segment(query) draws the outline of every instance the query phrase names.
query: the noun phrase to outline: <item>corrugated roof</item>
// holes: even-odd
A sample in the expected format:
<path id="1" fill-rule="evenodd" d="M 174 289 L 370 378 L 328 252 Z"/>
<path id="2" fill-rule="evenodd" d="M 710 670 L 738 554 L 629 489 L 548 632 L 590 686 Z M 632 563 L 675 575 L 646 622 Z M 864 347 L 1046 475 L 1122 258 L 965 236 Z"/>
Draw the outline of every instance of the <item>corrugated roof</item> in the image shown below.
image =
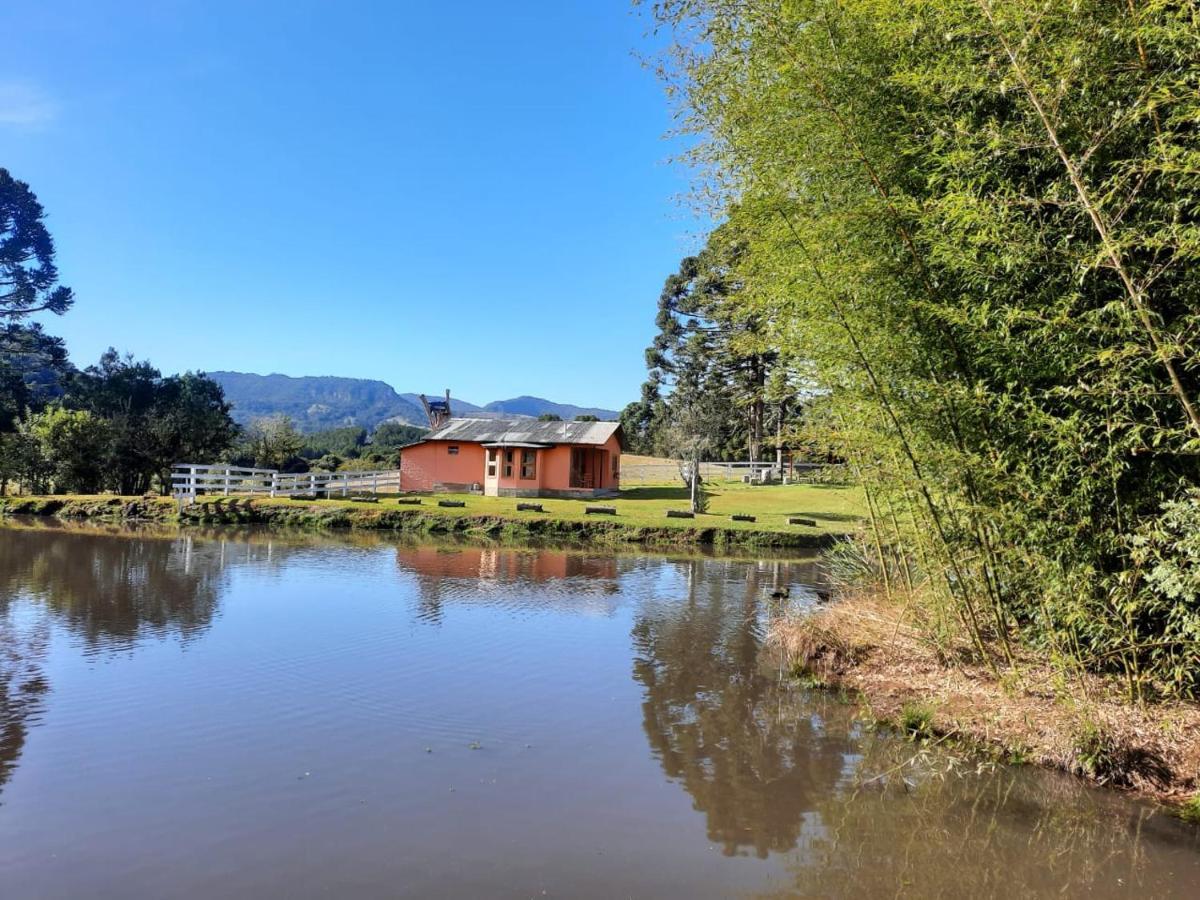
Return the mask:
<path id="1" fill-rule="evenodd" d="M 438 440 L 506 444 L 565 444 L 598 445 L 605 443 L 621 426 L 616 422 L 541 421 L 525 418 L 507 419 L 454 418 L 441 427 L 425 435 L 423 441 Z"/>

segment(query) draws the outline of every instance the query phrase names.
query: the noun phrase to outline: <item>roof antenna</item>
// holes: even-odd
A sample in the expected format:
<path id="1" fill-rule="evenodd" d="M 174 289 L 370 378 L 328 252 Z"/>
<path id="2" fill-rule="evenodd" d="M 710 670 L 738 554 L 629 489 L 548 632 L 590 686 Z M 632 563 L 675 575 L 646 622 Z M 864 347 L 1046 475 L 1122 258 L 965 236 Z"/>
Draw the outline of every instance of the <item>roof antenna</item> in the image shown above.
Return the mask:
<path id="1" fill-rule="evenodd" d="M 425 410 L 431 429 L 436 430 L 445 424 L 451 419 L 450 390 L 446 388 L 444 400 L 428 400 L 424 394 L 419 395 Z"/>

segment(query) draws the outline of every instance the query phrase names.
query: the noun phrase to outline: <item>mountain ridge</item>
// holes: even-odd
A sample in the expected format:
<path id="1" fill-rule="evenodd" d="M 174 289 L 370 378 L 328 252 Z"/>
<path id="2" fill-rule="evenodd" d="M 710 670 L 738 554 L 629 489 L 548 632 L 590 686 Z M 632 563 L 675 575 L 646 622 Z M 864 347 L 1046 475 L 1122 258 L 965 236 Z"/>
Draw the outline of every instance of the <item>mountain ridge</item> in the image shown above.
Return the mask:
<path id="1" fill-rule="evenodd" d="M 428 423 L 417 392 L 400 392 L 383 380 L 324 375 L 320 376 L 289 376 L 278 373 L 260 374 L 221 370 L 206 373 L 221 386 L 233 408 L 233 417 L 242 424 L 259 417 L 283 414 L 289 416 L 303 432 L 350 425 L 373 429 L 386 420 L 422 426 Z M 617 419 L 619 415 L 615 410 L 561 403 L 527 395 L 480 405 L 451 396 L 453 415 L 490 417 L 509 416 L 539 416 L 548 412 L 569 420 L 578 415 L 594 415 L 602 419 Z M 439 393 L 426 393 L 430 399 L 443 396 Z"/>

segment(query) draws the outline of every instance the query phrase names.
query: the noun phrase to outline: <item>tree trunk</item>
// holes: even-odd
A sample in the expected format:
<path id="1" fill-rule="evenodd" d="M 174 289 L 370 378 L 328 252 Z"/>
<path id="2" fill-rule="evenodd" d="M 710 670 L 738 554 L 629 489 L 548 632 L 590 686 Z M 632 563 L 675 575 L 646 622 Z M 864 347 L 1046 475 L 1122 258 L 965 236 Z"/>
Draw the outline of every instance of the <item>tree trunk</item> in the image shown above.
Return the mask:
<path id="1" fill-rule="evenodd" d="M 690 475 L 690 508 L 693 513 L 697 512 L 697 492 L 699 476 L 699 457 L 697 452 L 693 457 L 692 469 Z"/>
<path id="2" fill-rule="evenodd" d="M 783 472 L 783 446 L 782 442 L 783 426 L 785 411 L 785 403 L 780 403 L 778 410 L 776 428 L 776 467 L 782 478 Z"/>
<path id="3" fill-rule="evenodd" d="M 761 357 L 755 357 L 751 363 L 751 370 L 752 398 L 750 406 L 748 444 L 750 462 L 756 462 L 760 459 L 764 430 L 764 394 L 766 379 L 766 368 Z"/>

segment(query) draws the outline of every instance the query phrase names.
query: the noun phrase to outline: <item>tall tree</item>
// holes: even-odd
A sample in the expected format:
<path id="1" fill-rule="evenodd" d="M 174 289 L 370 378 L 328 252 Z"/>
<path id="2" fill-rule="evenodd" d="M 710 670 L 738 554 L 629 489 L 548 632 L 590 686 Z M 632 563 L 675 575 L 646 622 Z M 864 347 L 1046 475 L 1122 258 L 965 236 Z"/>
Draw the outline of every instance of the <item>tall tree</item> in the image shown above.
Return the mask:
<path id="1" fill-rule="evenodd" d="M 111 436 L 108 422 L 84 410 L 70 410 L 54 404 L 41 412 L 32 414 L 22 422 L 22 435 L 33 439 L 48 471 L 49 479 L 56 492 L 97 493 L 104 482 L 106 453 Z"/>
<path id="2" fill-rule="evenodd" d="M 234 443 L 239 431 L 231 415 L 231 405 L 226 402 L 222 386 L 201 373 L 190 373 L 164 378 L 157 387 L 154 403 L 147 416 L 149 440 L 148 454 L 163 493 L 169 491 L 171 466 L 181 462 L 211 462 L 221 457 Z"/>
<path id="3" fill-rule="evenodd" d="M 8 322 L 0 325 L 0 432 L 11 430 L 17 417 L 27 410 L 40 410 L 50 401 L 62 395 L 66 382 L 72 371 L 63 340 L 46 334 L 39 323 Z"/>
<path id="4" fill-rule="evenodd" d="M 705 389 L 718 392 L 730 412 L 720 438 L 711 442 L 725 454 L 732 450 L 725 436 L 739 436 L 751 460 L 760 459 L 765 435 L 768 380 L 777 361 L 776 345 L 770 339 L 762 312 L 741 301 L 739 294 L 744 288 L 737 264 L 745 252 L 745 241 L 733 224 L 716 229 L 699 255 L 681 260 L 679 271 L 668 278 L 661 293 L 656 321 L 658 332 L 646 354 L 649 377 L 643 393 L 643 407 L 634 413 L 644 417 L 653 410 L 652 399 L 666 388 L 671 392 L 665 403 L 669 407 L 682 378 L 705 381 Z M 685 392 L 696 387 L 684 385 Z"/>
<path id="5" fill-rule="evenodd" d="M 1048 646 L 1081 665 L 1122 671 L 1133 686 L 1152 681 L 1200 692 L 1200 594 L 1166 596 L 1132 550 L 1149 542 L 1156 553 L 1187 552 L 1160 524 L 1196 499 L 1187 491 L 1200 480 L 1196 408 L 1200 390 L 1200 306 L 1195 270 L 1200 257 L 1200 169 L 1195 152 L 1200 96 L 1200 41 L 1193 4 L 1084 2 L 1061 4 L 1019 0 L 739 0 L 662 0 L 654 11 L 676 39 L 664 62 L 702 174 L 699 188 L 744 241 L 732 265 L 733 303 L 760 322 L 780 350 L 813 366 L 830 450 L 848 459 L 867 487 L 872 514 L 895 534 L 888 538 L 927 569 L 925 621 L 969 636 L 979 657 L 1005 659 L 1013 639 Z"/>
<path id="6" fill-rule="evenodd" d="M 58 283 L 54 243 L 44 224 L 44 209 L 26 183 L 13 178 L 8 169 L 0 168 L 0 319 L 15 320 L 41 311 L 62 314 L 73 304 L 72 290 Z"/>
<path id="7" fill-rule="evenodd" d="M 72 378 L 64 402 L 67 406 L 87 411 L 108 422 L 110 433 L 106 454 L 107 484 L 121 494 L 141 494 L 150 489 L 156 477 L 163 492 L 168 489 L 170 466 L 177 462 L 208 462 L 220 457 L 232 444 L 238 433 L 220 385 L 203 375 L 190 373 L 164 378 L 156 367 L 110 348 L 97 363 Z"/>

